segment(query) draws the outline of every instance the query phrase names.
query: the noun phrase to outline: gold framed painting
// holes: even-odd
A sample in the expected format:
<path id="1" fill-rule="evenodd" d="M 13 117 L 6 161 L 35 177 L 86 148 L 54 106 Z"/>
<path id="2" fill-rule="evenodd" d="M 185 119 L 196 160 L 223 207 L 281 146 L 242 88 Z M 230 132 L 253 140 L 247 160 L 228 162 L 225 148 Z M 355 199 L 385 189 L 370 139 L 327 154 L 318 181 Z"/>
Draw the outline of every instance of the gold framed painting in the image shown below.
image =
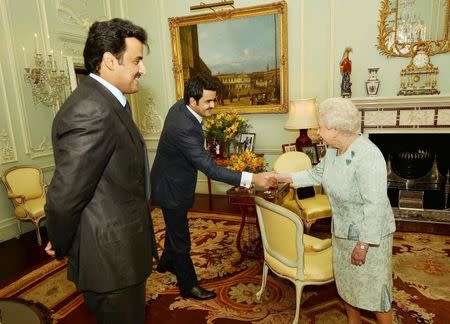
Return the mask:
<path id="1" fill-rule="evenodd" d="M 242 114 L 265 113 L 284 113 L 288 110 L 287 3 L 284 1 L 270 4 L 236 9 L 216 11 L 211 13 L 181 17 L 168 18 L 171 35 L 174 74 L 176 86 L 176 96 L 180 100 L 183 96 L 185 82 L 197 74 L 203 74 L 212 78 L 220 84 L 217 94 L 217 99 L 215 113 L 227 111 L 235 111 Z"/>

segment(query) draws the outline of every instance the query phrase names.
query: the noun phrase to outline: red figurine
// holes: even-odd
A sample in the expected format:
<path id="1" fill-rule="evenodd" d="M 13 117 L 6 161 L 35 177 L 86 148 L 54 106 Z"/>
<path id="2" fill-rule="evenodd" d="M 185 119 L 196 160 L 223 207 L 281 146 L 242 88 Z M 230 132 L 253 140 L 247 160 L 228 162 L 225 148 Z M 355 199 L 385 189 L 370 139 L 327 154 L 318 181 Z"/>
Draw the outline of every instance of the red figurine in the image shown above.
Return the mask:
<path id="1" fill-rule="evenodd" d="M 349 54 L 352 50 L 352 48 L 351 47 L 347 47 L 344 52 L 340 63 L 340 72 L 342 76 L 341 89 L 341 96 L 345 98 L 350 98 L 351 96 L 351 84 L 350 80 L 351 70 L 351 61 L 349 58 Z"/>

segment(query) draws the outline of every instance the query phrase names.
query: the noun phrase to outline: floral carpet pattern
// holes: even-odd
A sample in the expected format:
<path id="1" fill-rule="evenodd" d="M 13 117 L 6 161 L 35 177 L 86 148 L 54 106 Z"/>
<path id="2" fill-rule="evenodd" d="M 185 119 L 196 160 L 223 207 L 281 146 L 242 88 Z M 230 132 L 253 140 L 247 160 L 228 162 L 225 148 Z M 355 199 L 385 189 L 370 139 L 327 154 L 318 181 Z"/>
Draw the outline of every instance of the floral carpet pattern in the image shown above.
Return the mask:
<path id="1" fill-rule="evenodd" d="M 261 281 L 262 265 L 260 260 L 248 259 L 236 265 L 240 257 L 235 244 L 241 216 L 198 213 L 192 211 L 189 215 L 192 243 L 192 258 L 202 286 L 217 291 L 218 298 L 202 302 L 179 297 L 175 276 L 170 273 L 153 272 L 147 283 L 148 323 L 286 323 L 292 322 L 295 310 L 295 291 L 294 284 L 269 274 L 266 290 L 259 302 L 254 295 L 259 289 Z M 450 237 L 436 235 L 412 233 L 395 233 L 393 265 L 394 277 L 394 311 L 397 323 L 450 323 L 450 316 L 446 310 L 450 309 L 450 266 L 449 262 L 450 246 Z M 19 297 L 39 302 L 51 309 L 55 321 L 63 323 L 72 317 L 83 305 L 83 297 L 66 278 L 66 262 L 51 261 L 9 285 L 0 289 L 0 297 Z M 337 294 L 334 284 L 322 286 L 306 286 L 303 292 L 299 323 L 346 323 L 345 309 Z M 164 245 L 164 224 L 161 212 L 158 208 L 152 213 L 155 230 L 160 251 Z M 373 315 L 364 313 L 363 323 L 375 323 Z"/>
<path id="2" fill-rule="evenodd" d="M 435 235 L 416 233 L 395 233 L 394 246 L 393 268 L 394 278 L 394 299 L 397 308 L 406 313 L 403 317 L 407 315 L 405 318 L 411 318 L 420 323 L 450 323 L 450 278 L 450 236 Z M 445 308 L 447 312 L 442 312 Z"/>

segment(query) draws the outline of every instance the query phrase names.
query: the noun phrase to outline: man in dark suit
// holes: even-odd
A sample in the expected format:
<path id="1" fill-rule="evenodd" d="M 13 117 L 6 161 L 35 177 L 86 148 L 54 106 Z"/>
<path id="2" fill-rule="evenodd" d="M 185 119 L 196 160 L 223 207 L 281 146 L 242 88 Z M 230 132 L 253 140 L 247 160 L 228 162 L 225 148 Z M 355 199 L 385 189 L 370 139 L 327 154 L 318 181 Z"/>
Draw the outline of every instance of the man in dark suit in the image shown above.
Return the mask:
<path id="1" fill-rule="evenodd" d="M 204 148 L 204 136 L 201 123 L 203 117 L 210 117 L 216 98 L 217 83 L 203 76 L 199 75 L 191 79 L 185 86 L 184 97 L 171 107 L 166 117 L 151 173 L 152 195 L 152 202 L 161 207 L 166 225 L 165 245 L 164 250 L 157 268 L 159 272 L 170 271 L 176 275 L 181 296 L 200 300 L 214 298 L 216 294 L 203 288 L 198 285 L 196 274 L 190 255 L 191 246 L 187 215 L 188 209 L 192 207 L 194 200 L 198 169 L 210 178 L 237 186 L 239 185 L 249 187 L 253 184 L 266 188 L 276 185 L 276 180 L 267 173 L 253 174 L 245 172 L 241 173 L 217 166 L 215 162 Z"/>
<path id="2" fill-rule="evenodd" d="M 138 92 L 140 76 L 147 72 L 143 62 L 143 44 L 148 48 L 146 31 L 122 18 L 103 22 L 96 22 L 90 27 L 84 51 L 85 66 L 90 73 L 69 97 L 56 115 L 52 129 L 52 138 L 56 169 L 47 193 L 46 210 L 49 241 L 45 251 L 59 259 L 68 256 L 68 276 L 84 294 L 86 304 L 89 310 L 94 313 L 98 323 L 144 323 L 145 313 L 145 292 L 146 280 L 151 273 L 152 253 L 157 256 L 149 210 L 150 185 L 149 172 L 145 143 L 132 119 L 130 109 L 124 94 Z"/>

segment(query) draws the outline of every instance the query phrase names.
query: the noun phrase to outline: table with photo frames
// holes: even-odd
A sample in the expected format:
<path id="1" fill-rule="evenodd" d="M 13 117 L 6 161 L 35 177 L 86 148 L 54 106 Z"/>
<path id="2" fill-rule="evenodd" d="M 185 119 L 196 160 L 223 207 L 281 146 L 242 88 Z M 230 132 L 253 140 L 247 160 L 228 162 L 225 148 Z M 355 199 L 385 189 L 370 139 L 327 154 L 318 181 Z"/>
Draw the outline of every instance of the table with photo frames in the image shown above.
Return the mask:
<path id="1" fill-rule="evenodd" d="M 289 193 L 289 185 L 286 183 L 279 183 L 277 188 L 265 191 L 261 191 L 239 187 L 233 187 L 227 190 L 228 202 L 231 206 L 239 208 L 241 213 L 241 222 L 236 241 L 236 247 L 240 254 L 240 259 L 235 263 L 237 264 L 243 261 L 246 257 L 260 259 L 263 257 L 262 243 L 256 213 L 254 196 L 259 196 L 276 204 L 280 203 L 284 197 Z M 248 240 L 244 240 L 244 231 L 247 226 L 248 228 L 248 234 L 245 238 Z"/>
<path id="2" fill-rule="evenodd" d="M 0 324 L 12 324 L 16 323 L 39 324 L 49 324 L 53 323 L 50 310 L 42 304 L 37 302 L 20 298 L 0 298 Z"/>
<path id="3" fill-rule="evenodd" d="M 208 206 L 209 210 L 213 210 L 213 208 L 212 203 L 213 205 L 212 198 L 212 189 L 211 178 L 207 176 L 208 195 Z M 215 157 L 214 160 L 215 160 L 217 165 L 222 167 L 226 167 L 229 163 L 229 159 L 219 158 Z"/>

